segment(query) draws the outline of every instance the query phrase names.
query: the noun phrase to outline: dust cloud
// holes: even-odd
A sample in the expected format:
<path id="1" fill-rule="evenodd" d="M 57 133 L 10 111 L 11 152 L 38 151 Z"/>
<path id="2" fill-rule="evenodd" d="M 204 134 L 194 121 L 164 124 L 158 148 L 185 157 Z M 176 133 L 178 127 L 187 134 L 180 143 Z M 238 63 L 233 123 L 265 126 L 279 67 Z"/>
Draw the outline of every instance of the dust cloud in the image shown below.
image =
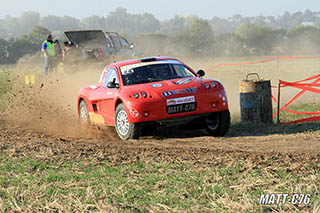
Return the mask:
<path id="1" fill-rule="evenodd" d="M 25 130 L 31 130 L 35 132 L 58 137 L 67 137 L 71 138 L 84 137 L 91 137 L 94 129 L 79 123 L 77 111 L 77 95 L 80 89 L 88 85 L 96 83 L 103 68 L 100 64 L 95 64 L 83 65 L 64 71 L 60 69 L 51 73 L 47 77 L 43 73 L 43 64 L 29 57 L 30 62 L 24 58 L 17 64 L 15 69 L 10 71 L 9 78 L 12 87 L 6 98 L 7 105 L 6 109 L 2 114 L 3 119 L 15 128 L 21 128 Z M 31 76 L 35 76 L 35 84 L 25 84 L 25 75 Z"/>

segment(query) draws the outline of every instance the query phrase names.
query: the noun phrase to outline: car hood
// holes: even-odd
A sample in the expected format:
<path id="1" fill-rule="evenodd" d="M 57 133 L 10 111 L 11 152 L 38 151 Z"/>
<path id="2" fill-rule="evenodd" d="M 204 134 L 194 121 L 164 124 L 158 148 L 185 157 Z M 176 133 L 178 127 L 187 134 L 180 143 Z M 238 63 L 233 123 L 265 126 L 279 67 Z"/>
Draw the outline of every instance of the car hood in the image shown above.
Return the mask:
<path id="1" fill-rule="evenodd" d="M 130 90 L 130 92 L 139 92 L 144 91 L 158 97 L 180 96 L 183 94 L 193 94 L 197 92 L 199 90 L 202 83 L 202 79 L 194 77 L 187 77 L 189 78 L 175 79 L 162 81 L 144 84 L 142 84 L 127 86 L 126 90 Z"/>
<path id="2" fill-rule="evenodd" d="M 103 31 L 101 30 L 87 30 L 85 31 L 66 31 L 65 34 L 71 42 L 75 43 L 76 45 L 81 46 L 87 48 L 102 48 L 107 46 L 108 41 Z"/>

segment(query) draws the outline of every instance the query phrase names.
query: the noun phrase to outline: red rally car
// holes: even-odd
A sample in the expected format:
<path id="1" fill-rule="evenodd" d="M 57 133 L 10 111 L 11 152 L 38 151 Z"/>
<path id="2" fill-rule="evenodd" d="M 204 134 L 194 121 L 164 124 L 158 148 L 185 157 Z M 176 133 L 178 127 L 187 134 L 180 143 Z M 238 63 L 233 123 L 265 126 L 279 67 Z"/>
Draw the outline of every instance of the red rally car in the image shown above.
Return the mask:
<path id="1" fill-rule="evenodd" d="M 153 57 L 147 58 L 116 62 L 106 66 L 101 75 L 98 83 L 81 89 L 78 96 L 78 111 L 81 121 L 93 124 L 115 126 L 116 131 L 120 138 L 124 140 L 129 139 L 138 139 L 145 131 L 158 126 L 182 126 L 189 129 L 205 129 L 211 136 L 224 136 L 228 131 L 230 124 L 230 114 L 228 108 L 226 93 L 222 84 L 216 80 L 202 78 L 205 74 L 204 70 L 200 70 L 196 73 L 187 65 L 175 58 L 163 57 Z"/>

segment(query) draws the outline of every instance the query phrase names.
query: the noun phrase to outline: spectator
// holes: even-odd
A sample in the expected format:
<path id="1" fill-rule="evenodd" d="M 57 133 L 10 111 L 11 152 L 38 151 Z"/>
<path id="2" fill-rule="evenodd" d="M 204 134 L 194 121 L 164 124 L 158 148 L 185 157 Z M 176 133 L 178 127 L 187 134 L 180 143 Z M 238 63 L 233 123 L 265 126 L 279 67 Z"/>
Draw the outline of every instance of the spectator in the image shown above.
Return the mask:
<path id="1" fill-rule="evenodd" d="M 53 70 L 55 65 L 54 63 L 56 55 L 55 45 L 52 39 L 52 37 L 50 33 L 49 35 L 48 33 L 47 38 L 43 43 L 42 46 L 42 50 L 44 53 L 45 63 L 45 67 L 44 71 L 46 75 Z"/>

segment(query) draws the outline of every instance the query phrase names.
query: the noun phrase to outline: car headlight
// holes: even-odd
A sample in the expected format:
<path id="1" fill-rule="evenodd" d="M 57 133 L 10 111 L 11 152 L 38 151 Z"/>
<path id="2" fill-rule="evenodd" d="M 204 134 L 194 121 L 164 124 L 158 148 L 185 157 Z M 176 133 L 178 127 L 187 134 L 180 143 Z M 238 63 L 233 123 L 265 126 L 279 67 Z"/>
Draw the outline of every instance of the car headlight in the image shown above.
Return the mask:
<path id="1" fill-rule="evenodd" d="M 133 95 L 133 97 L 137 99 L 138 97 L 139 99 L 139 94 L 136 92 L 134 92 Z"/>
<path id="2" fill-rule="evenodd" d="M 143 98 L 147 98 L 147 93 L 143 91 L 143 92 L 140 93 Z"/>

